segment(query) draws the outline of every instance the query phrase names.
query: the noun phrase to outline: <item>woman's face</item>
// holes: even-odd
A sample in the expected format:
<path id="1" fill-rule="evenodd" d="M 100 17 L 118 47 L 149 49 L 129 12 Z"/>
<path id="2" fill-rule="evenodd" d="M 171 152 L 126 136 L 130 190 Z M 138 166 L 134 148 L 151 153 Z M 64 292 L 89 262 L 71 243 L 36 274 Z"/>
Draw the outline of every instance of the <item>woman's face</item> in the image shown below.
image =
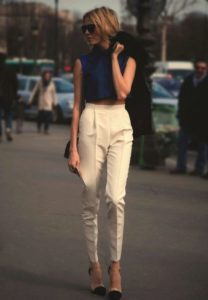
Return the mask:
<path id="1" fill-rule="evenodd" d="M 50 72 L 46 72 L 44 75 L 44 80 L 49 81 L 51 78 L 51 73 Z"/>
<path id="2" fill-rule="evenodd" d="M 101 36 L 99 31 L 99 27 L 98 29 L 97 26 L 88 19 L 83 20 L 82 31 L 86 40 L 88 44 L 93 45 L 99 44 L 101 41 Z"/>

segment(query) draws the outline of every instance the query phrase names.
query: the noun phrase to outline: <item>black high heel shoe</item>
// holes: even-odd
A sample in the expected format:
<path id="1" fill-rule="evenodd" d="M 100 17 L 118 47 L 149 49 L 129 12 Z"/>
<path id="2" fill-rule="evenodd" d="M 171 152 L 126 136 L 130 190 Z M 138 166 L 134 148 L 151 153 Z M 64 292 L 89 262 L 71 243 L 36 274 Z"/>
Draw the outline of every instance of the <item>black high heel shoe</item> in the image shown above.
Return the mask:
<path id="1" fill-rule="evenodd" d="M 120 300 L 122 296 L 122 294 L 121 290 L 114 288 L 113 287 L 110 291 L 109 289 L 108 296 L 110 300 Z M 111 267 L 109 267 L 108 272 L 109 276 L 110 275 Z M 120 273 L 120 268 L 119 271 Z"/>
<path id="2" fill-rule="evenodd" d="M 113 290 L 108 293 L 108 296 L 110 300 L 120 300 L 122 296 L 122 292 L 118 290 L 113 289 Z"/>
<path id="3" fill-rule="evenodd" d="M 106 287 L 105 289 L 104 285 L 101 284 L 99 285 L 93 289 L 91 287 L 91 292 L 94 294 L 102 296 L 105 296 L 106 292 Z M 92 268 L 89 268 L 88 272 L 89 274 L 89 276 L 91 276 L 92 270 Z"/>

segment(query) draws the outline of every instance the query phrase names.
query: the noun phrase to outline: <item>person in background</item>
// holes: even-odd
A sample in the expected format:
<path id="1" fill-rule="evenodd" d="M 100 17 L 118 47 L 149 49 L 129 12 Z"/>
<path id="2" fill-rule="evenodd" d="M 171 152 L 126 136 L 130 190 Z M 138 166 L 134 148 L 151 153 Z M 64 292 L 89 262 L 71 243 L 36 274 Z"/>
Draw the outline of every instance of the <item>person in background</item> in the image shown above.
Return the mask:
<path id="1" fill-rule="evenodd" d="M 205 61 L 202 61 L 198 66 L 198 70 L 202 72 L 204 72 L 204 77 L 202 81 L 203 85 L 203 90 L 201 87 L 201 93 L 195 103 L 194 107 L 193 122 L 192 133 L 192 137 L 198 144 L 202 149 L 202 166 L 201 173 L 198 174 L 203 176 L 202 177 L 207 179 L 208 177 L 208 122 L 208 72 L 208 68 L 206 68 L 207 65 Z M 197 175 L 197 169 L 192 172 L 193 175 Z"/>
<path id="2" fill-rule="evenodd" d="M 194 170 L 189 174 L 203 176 L 206 160 L 206 140 L 208 124 L 207 122 L 208 118 L 208 113 L 207 109 L 208 105 L 208 85 L 207 64 L 204 59 L 198 59 L 195 63 L 195 68 L 194 72 L 185 79 L 181 87 L 179 95 L 179 101 L 178 116 L 180 128 L 179 132 L 178 143 L 178 149 L 177 164 L 175 169 L 170 171 L 173 174 L 185 174 L 187 171 L 187 153 L 189 144 L 191 140 L 197 141 L 197 157 L 195 163 Z"/>
<path id="3" fill-rule="evenodd" d="M 40 134 L 42 127 L 43 124 L 44 126 L 44 133 L 47 134 L 49 133 L 49 128 L 52 118 L 52 113 L 53 109 L 57 104 L 56 90 L 55 85 L 52 80 L 52 76 L 51 71 L 47 70 L 43 70 L 41 78 L 40 81 L 38 81 L 33 90 L 29 100 L 28 104 L 31 105 L 37 102 L 38 109 L 37 124 L 37 130 Z"/>
<path id="4" fill-rule="evenodd" d="M 24 116 L 24 108 L 25 106 L 23 100 L 21 96 L 18 96 L 17 102 L 16 105 L 16 133 L 18 134 L 22 133 L 23 128 Z"/>
<path id="5" fill-rule="evenodd" d="M 4 116 L 5 124 L 5 131 L 6 137 L 8 141 L 12 141 L 13 139 L 12 132 L 13 110 L 15 106 L 15 103 L 17 99 L 17 95 L 18 85 L 17 78 L 16 74 L 7 67 L 5 63 L 6 57 L 7 56 L 5 52 L 4 51 L 0 52 L 0 142 L 2 139 L 2 120 Z"/>

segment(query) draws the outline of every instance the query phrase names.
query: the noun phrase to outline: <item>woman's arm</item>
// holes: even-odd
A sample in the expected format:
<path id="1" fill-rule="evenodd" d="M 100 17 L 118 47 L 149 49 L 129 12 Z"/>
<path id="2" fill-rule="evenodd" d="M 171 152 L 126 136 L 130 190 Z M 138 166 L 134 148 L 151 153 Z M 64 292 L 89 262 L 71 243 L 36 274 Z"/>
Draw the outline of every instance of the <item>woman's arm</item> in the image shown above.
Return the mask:
<path id="1" fill-rule="evenodd" d="M 131 88 L 135 74 L 136 67 L 136 63 L 134 59 L 130 57 L 128 58 L 126 66 L 124 72 L 124 74 L 121 73 L 119 64 L 118 59 L 118 55 L 124 50 L 124 46 L 123 45 L 118 43 L 115 49 L 112 54 L 112 70 L 114 85 L 116 91 L 117 97 L 120 100 L 125 100 L 131 90 Z"/>
<path id="2" fill-rule="evenodd" d="M 75 62 L 74 71 L 74 104 L 72 116 L 71 131 L 70 154 L 70 158 L 68 162 L 70 167 L 77 168 L 79 165 L 79 158 L 77 146 L 78 129 L 80 114 L 80 104 L 82 95 L 81 90 L 82 92 L 82 70 L 81 63 L 79 59 L 78 58 Z"/>

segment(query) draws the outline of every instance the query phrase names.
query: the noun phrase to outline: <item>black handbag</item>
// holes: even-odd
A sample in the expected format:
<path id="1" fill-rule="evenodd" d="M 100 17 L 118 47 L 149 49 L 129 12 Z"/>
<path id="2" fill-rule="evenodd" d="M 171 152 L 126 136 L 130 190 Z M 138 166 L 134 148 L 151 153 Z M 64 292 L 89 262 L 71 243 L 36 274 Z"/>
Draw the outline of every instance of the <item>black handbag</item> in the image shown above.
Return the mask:
<path id="1" fill-rule="evenodd" d="M 70 145 L 70 140 L 69 140 L 66 145 L 64 152 L 64 158 L 69 159 L 70 155 L 69 153 Z M 84 184 L 85 186 L 85 184 L 80 174 L 80 172 L 78 168 L 75 168 L 69 167 L 69 170 L 73 173 L 77 175 L 78 177 L 82 179 L 82 181 Z"/>
<path id="2" fill-rule="evenodd" d="M 71 141 L 69 140 L 66 144 L 64 152 L 64 158 L 69 159 L 70 155 L 70 145 Z M 77 145 L 78 143 L 78 137 L 77 139 Z"/>
<path id="3" fill-rule="evenodd" d="M 66 145 L 65 147 L 64 154 L 64 158 L 69 159 L 70 155 L 69 151 L 70 149 L 70 140 L 69 140 Z M 83 111 L 85 107 L 85 103 L 84 99 L 81 99 L 80 108 L 80 116 Z M 77 145 L 78 143 L 78 137 L 77 139 Z"/>
<path id="4" fill-rule="evenodd" d="M 153 134 L 152 117 L 152 102 L 151 91 L 149 83 L 146 79 L 145 74 L 145 66 L 149 63 L 149 58 L 148 54 L 144 48 L 141 41 L 137 39 L 130 34 L 123 31 L 119 31 L 115 37 L 111 38 L 111 43 L 112 47 L 117 41 L 125 46 L 124 50 L 127 55 L 132 57 L 135 59 L 137 67 L 135 76 L 130 94 L 130 95 L 126 100 L 125 106 L 129 114 L 133 130 L 133 135 L 135 139 L 142 135 Z"/>
<path id="5" fill-rule="evenodd" d="M 66 145 L 65 147 L 64 154 L 64 158 L 69 159 L 70 154 L 69 156 L 70 142 L 70 140 L 69 140 Z"/>

